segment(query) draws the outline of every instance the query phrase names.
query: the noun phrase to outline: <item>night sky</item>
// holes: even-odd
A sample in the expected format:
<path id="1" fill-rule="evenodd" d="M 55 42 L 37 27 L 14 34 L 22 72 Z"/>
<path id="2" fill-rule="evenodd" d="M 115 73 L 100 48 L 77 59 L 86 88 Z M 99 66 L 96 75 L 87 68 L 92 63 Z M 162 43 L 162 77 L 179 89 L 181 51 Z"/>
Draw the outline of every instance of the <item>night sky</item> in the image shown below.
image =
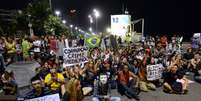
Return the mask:
<path id="1" fill-rule="evenodd" d="M 122 12 L 123 5 L 124 3 L 124 8 L 127 8 L 129 12 L 132 16 L 132 19 L 136 19 L 144 17 L 145 19 L 145 33 L 150 34 L 163 34 L 176 33 L 191 34 L 194 32 L 200 32 L 201 30 L 201 17 L 199 13 L 201 13 L 201 9 L 198 1 L 192 0 L 52 0 L 52 4 L 54 9 L 56 10 L 57 9 L 62 11 L 62 16 L 66 19 L 68 23 L 73 23 L 86 29 L 89 27 L 88 15 L 92 12 L 93 8 L 97 8 L 101 13 L 101 17 L 98 21 L 98 27 L 102 32 L 110 23 L 110 15 L 113 14 L 121 14 Z M 7 9 L 16 9 L 16 8 L 20 9 L 26 7 L 26 6 L 30 0 L 2 0 L 0 4 L 0 8 Z M 70 10 L 75 8 L 76 12 L 77 10 L 76 15 L 70 16 Z"/>

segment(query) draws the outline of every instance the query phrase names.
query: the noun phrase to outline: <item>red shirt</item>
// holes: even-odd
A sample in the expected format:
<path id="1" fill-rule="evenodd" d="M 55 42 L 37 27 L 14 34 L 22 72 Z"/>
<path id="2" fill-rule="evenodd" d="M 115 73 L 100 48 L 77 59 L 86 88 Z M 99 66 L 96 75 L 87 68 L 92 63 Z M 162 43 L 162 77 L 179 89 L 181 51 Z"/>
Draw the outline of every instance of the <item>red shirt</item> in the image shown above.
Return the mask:
<path id="1" fill-rule="evenodd" d="M 118 80 L 119 82 L 123 82 L 127 84 L 129 83 L 129 79 L 130 75 L 129 72 L 124 73 L 123 71 L 120 71 L 118 75 Z"/>
<path id="2" fill-rule="evenodd" d="M 162 45 L 166 45 L 167 41 L 167 37 L 166 36 L 162 36 L 164 37 L 161 37 L 160 41 Z"/>
<path id="3" fill-rule="evenodd" d="M 57 49 L 57 41 L 55 39 L 51 39 L 50 42 L 50 50 L 53 50 L 55 53 Z"/>

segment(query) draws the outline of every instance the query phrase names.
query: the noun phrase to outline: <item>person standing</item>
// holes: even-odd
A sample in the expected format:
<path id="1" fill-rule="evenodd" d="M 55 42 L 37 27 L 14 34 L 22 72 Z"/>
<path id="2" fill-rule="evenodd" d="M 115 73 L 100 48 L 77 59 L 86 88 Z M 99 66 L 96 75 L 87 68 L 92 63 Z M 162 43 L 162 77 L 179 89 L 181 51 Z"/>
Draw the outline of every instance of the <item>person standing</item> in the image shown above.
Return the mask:
<path id="1" fill-rule="evenodd" d="M 29 60 L 29 51 L 32 46 L 32 45 L 28 40 L 28 38 L 24 38 L 22 41 L 22 51 L 23 57 L 25 61 Z"/>
<path id="2" fill-rule="evenodd" d="M 57 55 L 59 59 L 59 61 L 62 61 L 63 60 L 63 56 L 64 42 L 65 42 L 60 36 L 57 41 L 58 45 L 58 50 Z"/>
<path id="3" fill-rule="evenodd" d="M 49 45 L 50 47 L 50 51 L 54 51 L 52 52 L 57 53 L 58 49 L 57 41 L 53 35 L 52 35 L 50 39 Z"/>
<path id="4" fill-rule="evenodd" d="M 4 40 L 0 38 L 0 73 L 2 74 L 3 73 L 5 69 L 5 65 L 4 56 L 3 54 L 5 53 L 5 45 L 3 41 Z"/>
<path id="5" fill-rule="evenodd" d="M 6 41 L 6 39 L 5 38 L 5 42 L 7 53 L 7 57 L 8 61 L 7 59 L 8 64 L 7 65 L 15 61 L 14 60 L 14 59 L 16 51 L 16 44 L 14 40 L 13 42 L 13 38 L 12 40 L 9 36 Z"/>

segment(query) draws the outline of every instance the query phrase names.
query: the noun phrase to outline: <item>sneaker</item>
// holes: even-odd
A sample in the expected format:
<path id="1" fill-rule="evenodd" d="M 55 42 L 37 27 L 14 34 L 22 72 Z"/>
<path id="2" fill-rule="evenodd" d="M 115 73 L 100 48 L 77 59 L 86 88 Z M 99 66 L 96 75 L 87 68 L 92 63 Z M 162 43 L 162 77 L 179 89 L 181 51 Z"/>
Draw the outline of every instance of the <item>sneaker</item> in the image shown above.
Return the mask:
<path id="1" fill-rule="evenodd" d="M 188 89 L 184 90 L 182 94 L 188 94 L 188 90 L 186 90 Z"/>

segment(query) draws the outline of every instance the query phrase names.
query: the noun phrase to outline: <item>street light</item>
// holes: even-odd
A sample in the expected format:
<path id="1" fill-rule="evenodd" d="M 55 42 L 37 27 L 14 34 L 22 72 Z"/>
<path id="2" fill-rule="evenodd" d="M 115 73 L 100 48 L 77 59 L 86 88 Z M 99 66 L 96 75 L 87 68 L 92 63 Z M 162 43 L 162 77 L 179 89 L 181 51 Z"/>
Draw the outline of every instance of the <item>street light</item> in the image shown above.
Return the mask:
<path id="1" fill-rule="evenodd" d="M 88 18 L 92 18 L 92 16 L 90 15 L 88 15 Z"/>
<path id="2" fill-rule="evenodd" d="M 56 10 L 55 13 L 58 17 L 61 13 L 60 11 Z"/>
<path id="3" fill-rule="evenodd" d="M 108 28 L 106 29 L 107 33 L 110 33 L 112 31 L 110 30 L 112 29 Z"/>
<path id="4" fill-rule="evenodd" d="M 29 22 L 28 25 L 30 33 L 31 38 L 33 36 L 33 32 L 31 20 L 31 15 L 29 13 L 28 18 Z"/>
<path id="5" fill-rule="evenodd" d="M 92 27 L 91 28 L 90 26 L 89 31 L 92 32 Z"/>
<path id="6" fill-rule="evenodd" d="M 98 23 L 97 25 L 98 21 L 97 20 L 100 16 L 100 12 L 97 10 L 95 9 L 93 10 L 96 22 L 96 33 L 98 33 Z"/>
<path id="7" fill-rule="evenodd" d="M 90 15 L 88 15 L 89 20 L 90 18 L 90 22 L 92 25 L 93 21 L 93 17 Z"/>
<path id="8" fill-rule="evenodd" d="M 71 34 L 73 31 L 72 30 L 73 26 L 74 25 L 70 25 L 71 30 Z"/>
<path id="9" fill-rule="evenodd" d="M 65 24 L 66 24 L 66 20 L 62 20 L 62 23 Z"/>
<path id="10" fill-rule="evenodd" d="M 98 10 L 94 9 L 93 11 L 96 18 L 100 17 L 100 12 Z"/>

